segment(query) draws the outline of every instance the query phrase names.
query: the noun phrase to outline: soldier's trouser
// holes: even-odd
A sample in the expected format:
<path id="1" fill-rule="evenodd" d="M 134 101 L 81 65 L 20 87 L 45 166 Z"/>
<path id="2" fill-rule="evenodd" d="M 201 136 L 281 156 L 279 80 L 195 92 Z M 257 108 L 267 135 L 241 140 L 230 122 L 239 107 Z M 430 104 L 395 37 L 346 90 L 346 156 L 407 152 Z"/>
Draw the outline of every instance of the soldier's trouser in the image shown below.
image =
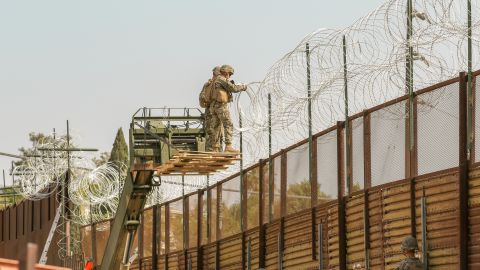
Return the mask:
<path id="1" fill-rule="evenodd" d="M 206 144 L 206 148 L 205 146 L 206 151 L 213 151 L 213 150 L 215 143 L 216 137 L 214 136 L 218 136 L 218 139 L 220 143 L 222 139 L 221 125 L 220 129 L 216 130 L 214 124 L 214 119 L 213 119 L 215 116 L 213 112 L 209 108 L 205 108 L 205 120 L 204 125 L 205 131 L 207 135 Z"/>
<path id="2" fill-rule="evenodd" d="M 212 123 L 212 116 L 210 111 L 209 108 L 206 108 L 205 111 L 205 117 L 204 126 L 207 137 L 206 140 L 206 151 L 211 151 L 213 150 L 214 138 L 214 131 Z"/>
<path id="3" fill-rule="evenodd" d="M 232 124 L 230 113 L 227 107 L 227 103 L 222 103 L 214 102 L 210 107 L 212 117 L 212 121 L 211 123 L 213 127 L 214 133 L 214 142 L 213 147 L 221 147 L 220 143 L 221 129 L 223 127 L 225 142 L 226 145 L 232 145 L 233 127 L 233 122 Z"/>

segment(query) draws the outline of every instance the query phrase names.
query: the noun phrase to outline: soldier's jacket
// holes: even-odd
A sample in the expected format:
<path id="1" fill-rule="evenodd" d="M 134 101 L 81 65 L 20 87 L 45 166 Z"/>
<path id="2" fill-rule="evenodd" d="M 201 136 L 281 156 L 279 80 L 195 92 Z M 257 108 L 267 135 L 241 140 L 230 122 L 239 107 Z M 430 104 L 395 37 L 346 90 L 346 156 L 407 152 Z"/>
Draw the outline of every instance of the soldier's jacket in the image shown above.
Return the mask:
<path id="1" fill-rule="evenodd" d="M 214 83 L 213 97 L 213 99 L 218 102 L 223 103 L 231 102 L 232 100 L 232 93 L 236 93 L 245 90 L 245 86 L 241 85 L 236 85 L 227 80 L 223 75 L 218 75 Z"/>
<path id="2" fill-rule="evenodd" d="M 409 257 L 401 261 L 399 264 L 394 270 L 421 270 L 423 269 L 423 265 L 421 261 L 418 258 L 414 257 L 413 258 Z"/>

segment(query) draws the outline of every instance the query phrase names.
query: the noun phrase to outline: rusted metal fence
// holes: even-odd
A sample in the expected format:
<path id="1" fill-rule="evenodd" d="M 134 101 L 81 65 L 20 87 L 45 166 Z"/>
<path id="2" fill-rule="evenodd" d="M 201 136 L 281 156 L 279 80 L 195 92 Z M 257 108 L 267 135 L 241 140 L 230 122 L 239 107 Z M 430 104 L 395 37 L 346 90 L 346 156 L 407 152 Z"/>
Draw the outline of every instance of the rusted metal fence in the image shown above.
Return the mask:
<path id="1" fill-rule="evenodd" d="M 430 269 L 460 269 L 480 267 L 480 183 L 479 158 L 474 154 L 479 147 L 474 141 L 472 151 L 467 152 L 467 103 L 465 75 L 415 92 L 413 122 L 408 119 L 408 96 L 401 97 L 352 116 L 348 119 L 350 128 L 346 136 L 343 122 L 314 135 L 311 149 L 307 139 L 280 151 L 242 171 L 243 177 L 238 173 L 212 186 L 145 210 L 137 241 L 138 258 L 134 260 L 130 269 L 320 269 L 392 269 L 402 258 L 400 243 L 404 236 L 415 235 L 421 247 L 420 252 L 428 262 Z M 109 221 L 83 227 L 85 254 L 94 254 L 98 265 L 101 260 L 109 229 Z M 475 131 L 479 130 L 480 109 L 475 109 L 471 121 Z M 409 148 L 410 123 L 413 123 L 414 146 Z M 475 94 L 479 87 L 475 79 Z M 309 176 L 309 163 L 313 172 Z M 480 106 L 474 102 L 472 108 Z M 310 149 L 313 160 L 309 160 Z"/>

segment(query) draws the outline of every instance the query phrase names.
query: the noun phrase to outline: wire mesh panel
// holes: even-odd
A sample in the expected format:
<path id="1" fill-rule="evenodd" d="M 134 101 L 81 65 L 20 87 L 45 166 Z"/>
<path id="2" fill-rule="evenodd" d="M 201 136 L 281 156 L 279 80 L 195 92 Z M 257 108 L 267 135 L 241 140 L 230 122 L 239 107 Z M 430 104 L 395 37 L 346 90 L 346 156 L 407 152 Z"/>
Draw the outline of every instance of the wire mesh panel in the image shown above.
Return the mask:
<path id="1" fill-rule="evenodd" d="M 269 221 L 269 200 L 270 202 L 269 193 L 269 163 L 265 162 L 263 166 L 263 189 L 264 209 L 263 214 L 264 212 L 263 219 L 264 223 L 270 222 Z"/>
<path id="2" fill-rule="evenodd" d="M 241 226 L 241 216 L 240 211 L 241 207 L 240 204 L 241 200 L 240 187 L 240 177 L 238 176 L 226 182 L 222 183 L 220 203 L 220 224 L 221 238 L 224 238 L 236 233 L 240 232 Z"/>
<path id="3" fill-rule="evenodd" d="M 357 118 L 351 122 L 352 134 L 352 178 L 353 188 L 352 192 L 360 190 L 364 188 L 364 147 L 363 138 L 364 140 L 363 131 L 364 126 L 363 123 L 363 118 Z"/>
<path id="4" fill-rule="evenodd" d="M 459 162 L 458 148 L 459 136 L 459 96 L 458 92 L 459 86 L 458 82 L 418 96 L 417 95 L 418 113 L 418 173 L 423 174 L 458 166 Z"/>
<path id="5" fill-rule="evenodd" d="M 246 203 L 247 229 L 253 228 L 259 226 L 259 194 L 260 188 L 259 183 L 260 185 L 259 176 L 259 168 L 258 166 L 245 173 L 244 177 L 244 181 L 246 181 L 246 192 L 247 190 L 246 199 Z"/>
<path id="6" fill-rule="evenodd" d="M 166 206 L 164 205 L 160 207 L 160 217 L 159 230 L 160 234 L 159 245 L 159 254 L 165 254 L 166 242 L 166 236 L 165 232 L 166 227 L 165 224 L 166 219 L 165 210 Z"/>
<path id="7" fill-rule="evenodd" d="M 210 203 L 211 207 L 210 212 L 211 212 L 210 217 L 210 222 L 209 220 L 210 226 L 210 241 L 212 242 L 216 240 L 217 240 L 217 230 L 218 222 L 217 224 L 218 216 L 218 196 L 217 194 L 218 186 L 215 186 L 209 190 L 210 194 Z"/>
<path id="8" fill-rule="evenodd" d="M 286 200 L 287 198 L 286 206 L 287 214 L 295 213 L 303 209 L 310 208 L 311 204 L 311 188 L 309 176 L 309 155 L 308 142 L 295 148 L 287 152 L 287 181 Z"/>
<path id="9" fill-rule="evenodd" d="M 142 223 L 143 229 L 143 256 L 146 257 L 152 256 L 152 243 L 153 223 L 153 210 L 154 209 L 150 208 L 143 212 L 143 225 Z"/>
<path id="10" fill-rule="evenodd" d="M 273 196 L 272 211 L 272 219 L 274 220 L 280 218 L 281 214 L 281 205 L 280 201 L 281 197 L 281 156 L 279 156 L 273 159 L 273 185 L 271 188 L 271 192 Z"/>
<path id="11" fill-rule="evenodd" d="M 371 113 L 371 159 L 372 181 L 372 186 L 383 184 L 396 180 L 404 179 L 405 175 L 405 130 L 406 122 L 405 118 L 406 106 L 406 102 L 400 102 L 395 104 Z"/>
<path id="12" fill-rule="evenodd" d="M 317 164 L 318 198 L 318 202 L 320 203 L 334 199 L 337 197 L 338 189 L 337 180 L 338 182 L 337 153 L 337 130 L 328 133 L 322 136 L 317 138 Z"/>
<path id="13" fill-rule="evenodd" d="M 202 230 L 201 234 L 202 238 L 202 242 L 201 245 L 207 244 L 208 243 L 207 226 L 207 193 L 205 192 L 203 192 L 202 197 L 202 206 L 201 204 L 202 209 L 201 221 L 202 222 L 201 226 Z"/>
<path id="14" fill-rule="evenodd" d="M 197 238 L 198 232 L 197 234 L 198 224 L 198 196 L 197 194 L 193 194 L 188 197 L 188 234 L 189 235 L 188 240 L 188 244 L 189 248 L 198 246 L 197 245 Z"/>
<path id="15" fill-rule="evenodd" d="M 169 204 L 169 208 L 170 216 L 168 217 L 170 222 L 170 229 L 169 233 L 170 241 L 169 249 L 171 252 L 183 249 L 183 218 L 183 199 L 179 199 Z"/>

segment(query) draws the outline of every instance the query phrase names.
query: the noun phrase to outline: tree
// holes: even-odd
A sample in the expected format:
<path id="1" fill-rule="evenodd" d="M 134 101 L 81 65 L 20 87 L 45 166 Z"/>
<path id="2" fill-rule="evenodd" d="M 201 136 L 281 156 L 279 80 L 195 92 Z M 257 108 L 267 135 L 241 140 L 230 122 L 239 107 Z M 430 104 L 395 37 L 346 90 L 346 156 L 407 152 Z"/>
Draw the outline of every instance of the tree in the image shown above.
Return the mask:
<path id="1" fill-rule="evenodd" d="M 93 157 L 92 160 L 95 164 L 98 167 L 108 162 L 110 158 L 110 152 L 105 152 L 107 151 L 100 153 L 101 154 L 97 157 Z"/>
<path id="2" fill-rule="evenodd" d="M 31 132 L 30 132 L 28 136 L 31 143 L 32 143 L 32 147 L 22 147 L 18 149 L 21 154 L 21 156 L 25 156 L 26 157 L 34 155 L 38 155 L 40 153 L 36 153 L 35 150 L 38 145 L 51 143 L 53 144 L 55 140 L 53 136 L 51 135 L 46 135 L 40 132 L 39 133 Z M 24 160 L 19 160 L 14 163 L 16 167 L 17 166 L 24 164 Z M 64 139 L 67 137 L 65 136 L 61 136 L 61 137 L 55 139 Z M 58 145 L 59 148 L 63 146 L 59 145 Z"/>
<path id="3" fill-rule="evenodd" d="M 108 161 L 116 164 L 119 165 L 123 164 L 128 165 L 129 158 L 128 151 L 128 145 L 127 145 L 125 140 L 124 135 L 122 128 L 119 128 L 116 135 L 111 152 L 110 153 L 110 157 Z"/>

